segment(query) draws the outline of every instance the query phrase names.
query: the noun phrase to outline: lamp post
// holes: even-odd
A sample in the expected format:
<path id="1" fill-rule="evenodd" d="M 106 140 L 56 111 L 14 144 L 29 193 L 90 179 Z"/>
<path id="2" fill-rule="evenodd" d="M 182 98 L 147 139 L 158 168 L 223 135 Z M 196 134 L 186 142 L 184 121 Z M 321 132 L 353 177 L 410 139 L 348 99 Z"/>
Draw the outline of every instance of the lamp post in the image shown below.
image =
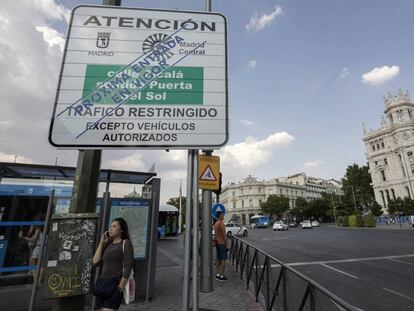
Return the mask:
<path id="1" fill-rule="evenodd" d="M 351 186 L 352 193 L 353 197 L 354 204 L 355 214 L 357 210 L 357 208 L 355 196 L 355 194 L 353 186 Z"/>
<path id="2" fill-rule="evenodd" d="M 333 192 L 331 192 L 331 198 L 333 211 L 333 215 L 334 223 L 336 223 L 336 213 L 334 201 L 333 196 Z"/>

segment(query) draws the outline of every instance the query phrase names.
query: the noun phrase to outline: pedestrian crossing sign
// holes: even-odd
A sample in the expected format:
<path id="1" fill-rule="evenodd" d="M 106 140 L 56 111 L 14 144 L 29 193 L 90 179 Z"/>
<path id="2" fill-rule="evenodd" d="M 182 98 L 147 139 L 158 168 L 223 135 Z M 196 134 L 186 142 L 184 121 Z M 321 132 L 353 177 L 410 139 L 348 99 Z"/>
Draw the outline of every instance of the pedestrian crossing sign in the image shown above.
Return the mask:
<path id="1" fill-rule="evenodd" d="M 214 191 L 219 189 L 219 180 L 220 162 L 220 158 L 217 156 L 213 156 L 199 155 L 199 189 L 212 190 Z"/>

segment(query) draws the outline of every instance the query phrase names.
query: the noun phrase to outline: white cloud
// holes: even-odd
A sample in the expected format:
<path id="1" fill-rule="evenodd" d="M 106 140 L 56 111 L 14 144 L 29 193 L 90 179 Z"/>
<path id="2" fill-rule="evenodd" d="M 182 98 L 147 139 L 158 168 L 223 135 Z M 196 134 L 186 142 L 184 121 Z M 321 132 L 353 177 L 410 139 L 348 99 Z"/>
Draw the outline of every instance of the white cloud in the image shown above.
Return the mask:
<path id="1" fill-rule="evenodd" d="M 275 6 L 274 11 L 268 14 L 265 13 L 259 16 L 259 15 L 256 11 L 255 13 L 251 18 L 249 22 L 246 26 L 246 29 L 250 31 L 259 31 L 263 30 L 266 26 L 270 25 L 275 18 L 276 17 L 281 15 L 282 13 L 282 7 L 280 6 Z"/>
<path id="2" fill-rule="evenodd" d="M 370 71 L 362 75 L 362 81 L 367 84 L 376 85 L 380 85 L 394 78 L 398 75 L 400 71 L 399 66 L 393 65 L 395 66 L 388 67 L 390 66 L 377 67 Z"/>
<path id="3" fill-rule="evenodd" d="M 348 67 L 346 67 L 342 68 L 339 78 L 340 77 L 342 79 L 343 79 L 348 76 L 349 72 L 349 71 Z"/>
<path id="4" fill-rule="evenodd" d="M 131 155 L 129 155 L 120 159 L 114 160 L 111 161 L 111 166 L 115 169 L 123 170 L 144 171 L 148 170 L 148 169 L 142 159 L 142 155 L 140 154 L 135 153 Z"/>
<path id="5" fill-rule="evenodd" d="M 254 122 L 247 120 L 240 120 L 241 124 L 248 126 L 254 125 Z"/>
<path id="6" fill-rule="evenodd" d="M 252 68 L 253 70 L 255 68 L 257 64 L 256 60 L 249 60 L 248 64 L 247 65 L 248 68 Z"/>
<path id="7" fill-rule="evenodd" d="M 323 164 L 323 162 L 321 160 L 317 159 L 313 161 L 310 161 L 306 162 L 303 164 L 303 168 L 306 169 L 312 169 L 317 168 Z"/>
<path id="8" fill-rule="evenodd" d="M 66 9 L 63 5 L 57 5 L 54 0 L 32 0 L 34 5 L 35 9 L 45 17 L 50 20 L 64 20 L 69 23 L 70 14 L 70 10 Z"/>
<path id="9" fill-rule="evenodd" d="M 18 154 L 14 155 L 10 154 L 7 154 L 0 152 L 0 162 L 13 162 L 16 160 L 17 163 L 33 163 L 33 161 L 31 159 Z"/>
<path id="10" fill-rule="evenodd" d="M 43 40 L 48 43 L 49 47 L 54 47 L 52 46 L 56 45 L 61 49 L 59 50 L 63 52 L 65 41 L 62 34 L 61 34 L 54 29 L 51 28 L 46 26 L 37 26 L 35 29 L 43 34 Z"/>
<path id="11" fill-rule="evenodd" d="M 232 145 L 228 145 L 221 149 L 218 153 L 222 156 L 221 161 L 223 165 L 235 168 L 250 168 L 262 165 L 272 158 L 275 151 L 290 144 L 294 141 L 294 137 L 284 131 L 279 133 L 275 133 L 271 135 L 263 140 L 256 140 L 255 138 L 249 137 L 243 142 Z"/>

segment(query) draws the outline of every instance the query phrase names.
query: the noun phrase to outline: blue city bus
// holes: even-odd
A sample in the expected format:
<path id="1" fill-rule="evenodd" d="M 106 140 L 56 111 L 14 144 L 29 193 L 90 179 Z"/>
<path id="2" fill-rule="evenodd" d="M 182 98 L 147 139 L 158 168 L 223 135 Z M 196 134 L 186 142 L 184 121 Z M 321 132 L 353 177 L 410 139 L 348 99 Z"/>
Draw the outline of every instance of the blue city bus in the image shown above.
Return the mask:
<path id="1" fill-rule="evenodd" d="M 251 217 L 249 222 L 252 229 L 257 228 L 264 228 L 268 227 L 270 223 L 269 218 L 269 216 L 261 215 L 256 215 L 252 217 Z"/>

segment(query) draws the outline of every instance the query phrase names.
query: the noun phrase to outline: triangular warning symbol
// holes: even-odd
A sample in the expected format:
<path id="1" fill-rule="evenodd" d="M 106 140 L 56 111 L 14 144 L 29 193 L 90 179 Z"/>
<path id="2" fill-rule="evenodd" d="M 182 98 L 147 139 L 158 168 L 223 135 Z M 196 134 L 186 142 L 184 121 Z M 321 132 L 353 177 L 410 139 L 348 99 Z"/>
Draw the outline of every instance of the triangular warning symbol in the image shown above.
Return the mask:
<path id="1" fill-rule="evenodd" d="M 217 180 L 210 166 L 208 165 L 202 175 L 201 174 L 200 180 L 213 181 L 217 181 Z"/>

